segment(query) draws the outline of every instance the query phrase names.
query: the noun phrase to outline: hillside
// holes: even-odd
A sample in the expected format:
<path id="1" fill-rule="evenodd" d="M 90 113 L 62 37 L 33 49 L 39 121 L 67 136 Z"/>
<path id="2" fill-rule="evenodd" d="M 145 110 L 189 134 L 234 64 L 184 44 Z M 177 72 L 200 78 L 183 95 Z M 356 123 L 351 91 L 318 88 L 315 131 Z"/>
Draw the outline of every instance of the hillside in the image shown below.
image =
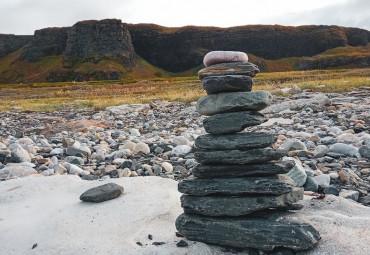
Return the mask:
<path id="1" fill-rule="evenodd" d="M 0 83 L 57 82 L 67 81 L 137 79 L 174 76 L 188 76 L 195 75 L 202 66 L 202 59 L 205 53 L 214 50 L 235 50 L 247 52 L 250 57 L 250 61 L 256 63 L 263 72 L 337 68 L 370 67 L 370 32 L 363 29 L 332 26 L 301 26 L 297 27 L 281 26 L 254 25 L 226 28 L 188 26 L 177 28 L 172 28 L 149 24 L 126 24 L 116 19 L 79 21 L 71 27 L 55 28 L 47 28 L 35 31 L 33 36 L 0 35 Z"/>

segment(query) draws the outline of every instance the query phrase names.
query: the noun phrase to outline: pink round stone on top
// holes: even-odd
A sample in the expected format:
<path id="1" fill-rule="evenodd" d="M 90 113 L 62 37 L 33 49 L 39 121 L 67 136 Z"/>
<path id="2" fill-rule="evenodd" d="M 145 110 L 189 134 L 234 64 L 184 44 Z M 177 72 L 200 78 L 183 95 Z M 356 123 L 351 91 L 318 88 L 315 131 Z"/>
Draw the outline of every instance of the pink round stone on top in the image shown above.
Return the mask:
<path id="1" fill-rule="evenodd" d="M 248 62 L 248 56 L 246 53 L 237 51 L 211 51 L 204 56 L 203 62 L 206 67 L 213 65 L 222 63 L 237 62 Z"/>

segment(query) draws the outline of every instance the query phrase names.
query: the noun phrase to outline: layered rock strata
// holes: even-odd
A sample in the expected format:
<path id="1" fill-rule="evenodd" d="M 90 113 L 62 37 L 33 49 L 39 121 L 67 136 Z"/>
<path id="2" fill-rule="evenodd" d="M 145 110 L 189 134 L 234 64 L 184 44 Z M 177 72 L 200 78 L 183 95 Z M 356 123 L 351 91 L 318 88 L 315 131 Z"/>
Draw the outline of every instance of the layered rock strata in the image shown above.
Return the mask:
<path id="1" fill-rule="evenodd" d="M 283 149 L 276 149 L 270 148 L 276 139 L 270 134 L 265 133 L 241 132 L 247 127 L 258 125 L 266 121 L 264 115 L 259 112 L 268 106 L 271 100 L 271 95 L 265 91 L 252 91 L 253 78 L 259 71 L 258 67 L 252 63 L 240 61 L 249 59 L 239 52 L 211 52 L 206 55 L 204 62 L 207 67 L 199 71 L 199 76 L 208 95 L 198 101 L 196 107 L 199 114 L 210 116 L 204 120 L 204 128 L 209 134 L 199 136 L 195 141 L 195 158 L 200 164 L 194 168 L 193 174 L 196 178 L 184 180 L 179 183 L 178 190 L 184 194 L 181 198 L 181 202 L 184 212 L 176 221 L 176 227 L 181 234 L 190 239 L 215 244 L 243 248 L 250 247 L 265 251 L 271 251 L 279 247 L 283 247 L 297 251 L 310 249 L 316 246 L 320 237 L 318 232 L 305 218 L 288 210 L 300 210 L 300 205 L 295 203 L 303 198 L 303 188 L 294 188 L 294 182 L 289 177 L 282 175 L 290 171 L 295 165 L 294 161 L 281 161 L 281 158 L 287 155 L 287 151 Z"/>

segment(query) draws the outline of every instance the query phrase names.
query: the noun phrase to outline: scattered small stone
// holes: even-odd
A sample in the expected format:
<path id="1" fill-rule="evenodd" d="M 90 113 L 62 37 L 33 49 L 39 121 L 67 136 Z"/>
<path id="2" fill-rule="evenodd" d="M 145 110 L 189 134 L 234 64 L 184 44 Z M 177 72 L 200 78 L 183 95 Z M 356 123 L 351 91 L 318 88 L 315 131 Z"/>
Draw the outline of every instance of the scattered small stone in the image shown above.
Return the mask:
<path id="1" fill-rule="evenodd" d="M 32 249 L 35 249 L 38 245 L 36 242 L 34 245 L 33 243 Z"/>
<path id="2" fill-rule="evenodd" d="M 148 234 L 148 238 L 149 240 L 153 240 L 153 236 L 150 234 Z"/>
<path id="3" fill-rule="evenodd" d="M 177 241 L 177 245 L 176 243 L 177 247 L 184 247 L 188 246 L 188 243 L 186 241 L 182 240 L 181 239 L 178 243 Z"/>
<path id="4" fill-rule="evenodd" d="M 158 246 L 163 245 L 166 243 L 164 242 L 153 242 L 152 245 Z"/>
<path id="5" fill-rule="evenodd" d="M 139 242 L 136 242 L 137 245 L 142 246 L 144 245 L 142 243 L 138 241 Z"/>

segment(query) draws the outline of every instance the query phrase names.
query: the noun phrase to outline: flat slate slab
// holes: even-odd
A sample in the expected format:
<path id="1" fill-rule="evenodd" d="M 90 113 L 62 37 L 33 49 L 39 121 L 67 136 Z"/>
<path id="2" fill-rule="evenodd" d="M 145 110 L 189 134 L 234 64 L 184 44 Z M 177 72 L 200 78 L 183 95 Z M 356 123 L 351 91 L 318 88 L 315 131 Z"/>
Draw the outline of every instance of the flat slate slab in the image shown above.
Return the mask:
<path id="1" fill-rule="evenodd" d="M 277 160 L 283 158 L 281 157 L 287 156 L 287 151 L 283 149 L 262 148 L 264 149 L 239 150 L 230 150 L 208 151 L 195 151 L 195 158 L 199 163 L 204 164 L 209 164 L 213 165 L 218 164 L 244 164 L 265 163 L 273 160 Z"/>
<path id="2" fill-rule="evenodd" d="M 124 189 L 123 187 L 117 184 L 113 183 L 108 183 L 94 188 L 92 188 L 86 191 L 80 196 L 80 200 L 87 202 L 94 202 L 96 203 L 101 202 L 112 199 L 118 197 L 123 193 Z"/>
<path id="3" fill-rule="evenodd" d="M 248 216 L 242 217 L 208 217 L 196 215 L 182 214 L 176 219 L 176 227 L 179 233 L 191 240 L 231 247 L 246 248 L 255 248 L 260 250 L 271 251 L 275 248 L 279 247 L 283 247 L 291 249 L 295 251 L 300 251 L 314 248 L 318 244 L 320 237 L 319 233 L 309 220 L 299 213 L 283 212 L 277 212 L 279 213 L 261 214 L 255 217 Z"/>
<path id="4" fill-rule="evenodd" d="M 259 196 L 255 197 L 241 196 L 201 196 L 183 195 L 181 198 L 181 203 L 185 213 L 216 217 L 223 216 L 243 216 L 254 212 L 272 208 L 279 208 L 284 209 L 303 199 L 304 192 L 303 188 L 294 188 L 293 191 L 279 196 Z"/>
<path id="5" fill-rule="evenodd" d="M 207 94 L 213 94 L 225 92 L 247 92 L 252 90 L 253 80 L 251 77 L 243 75 L 225 75 L 223 76 L 211 76 L 205 77 L 202 81 L 202 86 L 204 90 L 206 90 Z"/>
<path id="6" fill-rule="evenodd" d="M 294 184 L 290 178 L 283 175 L 276 175 L 278 176 L 264 177 L 252 177 L 230 178 L 201 179 L 196 178 L 192 179 L 186 179 L 178 183 L 178 188 L 179 192 L 191 195 L 199 196 L 216 195 L 234 195 L 238 196 L 247 195 L 280 195 L 288 193 L 292 191 Z"/>
<path id="7" fill-rule="evenodd" d="M 261 110 L 265 108 L 271 103 L 272 97 L 270 93 L 266 91 L 254 91 L 250 92 L 237 92 L 221 93 L 208 95 L 203 97 L 198 100 L 196 106 L 196 110 L 199 114 L 204 115 L 210 116 L 219 113 L 225 113 L 243 111 L 252 110 L 257 111 Z"/>
<path id="8" fill-rule="evenodd" d="M 222 63 L 213 65 L 200 70 L 198 73 L 199 78 L 202 79 L 208 76 L 233 75 L 244 75 L 252 77 L 254 77 L 257 73 L 261 72 L 260 71 L 256 65 L 252 63 L 248 62 L 232 62 L 230 63 Z"/>
<path id="9" fill-rule="evenodd" d="M 232 177 L 255 176 L 272 176 L 278 174 L 286 174 L 295 166 L 295 162 L 292 160 L 277 163 L 257 164 L 253 164 L 245 165 L 247 164 L 231 165 L 198 165 L 192 169 L 192 173 L 195 177 L 200 178 L 228 178 Z"/>
<path id="10" fill-rule="evenodd" d="M 244 150 L 242 149 L 264 148 L 269 146 L 273 144 L 275 140 L 274 135 L 267 133 L 238 133 L 240 134 L 235 134 L 215 135 L 209 134 L 198 136 L 195 142 L 195 147 L 205 150 L 233 150 L 237 149 Z"/>
<path id="11" fill-rule="evenodd" d="M 256 111 L 241 111 L 239 112 L 228 113 L 214 114 L 208 118 L 204 119 L 203 124 L 206 132 L 212 134 L 229 134 L 238 132 L 243 131 L 246 127 L 255 126 L 265 122 L 267 120 L 264 115 Z"/>

